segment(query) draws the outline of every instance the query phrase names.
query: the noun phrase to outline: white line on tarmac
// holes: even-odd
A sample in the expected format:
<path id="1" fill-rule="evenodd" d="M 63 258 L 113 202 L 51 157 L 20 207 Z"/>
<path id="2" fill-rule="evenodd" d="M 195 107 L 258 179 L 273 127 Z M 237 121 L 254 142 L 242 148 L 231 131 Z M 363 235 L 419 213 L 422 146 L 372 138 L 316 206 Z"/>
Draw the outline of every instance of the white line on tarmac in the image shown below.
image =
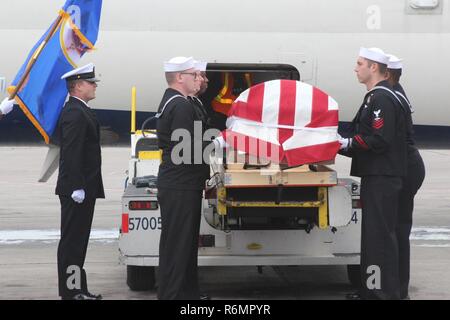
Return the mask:
<path id="1" fill-rule="evenodd" d="M 49 230 L 0 230 L 0 245 L 16 244 L 20 244 L 28 242 L 37 242 L 52 243 L 60 240 L 60 231 L 55 229 L 51 229 Z M 119 232 L 118 229 L 91 229 L 90 239 L 91 241 L 110 242 L 117 240 L 119 236 Z"/>
<path id="2" fill-rule="evenodd" d="M 415 227 L 417 228 L 413 228 L 410 239 L 412 240 L 427 241 L 450 241 L 450 228 L 448 227 L 432 227 L 434 228 L 426 227 Z"/>

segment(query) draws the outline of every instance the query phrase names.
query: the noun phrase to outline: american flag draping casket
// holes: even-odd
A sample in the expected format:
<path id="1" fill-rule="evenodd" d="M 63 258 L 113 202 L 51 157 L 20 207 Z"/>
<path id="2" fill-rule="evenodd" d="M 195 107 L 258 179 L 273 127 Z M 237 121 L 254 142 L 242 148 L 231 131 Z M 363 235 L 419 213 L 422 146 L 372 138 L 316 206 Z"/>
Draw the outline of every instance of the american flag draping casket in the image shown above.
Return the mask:
<path id="1" fill-rule="evenodd" d="M 302 82 L 290 80 L 274 80 L 253 86 L 244 92 L 235 100 L 228 115 L 227 128 L 222 134 L 226 142 L 233 148 L 253 156 L 289 166 L 296 166 L 334 160 L 339 149 L 337 130 L 338 126 L 338 103 L 331 97 L 319 89 Z"/>

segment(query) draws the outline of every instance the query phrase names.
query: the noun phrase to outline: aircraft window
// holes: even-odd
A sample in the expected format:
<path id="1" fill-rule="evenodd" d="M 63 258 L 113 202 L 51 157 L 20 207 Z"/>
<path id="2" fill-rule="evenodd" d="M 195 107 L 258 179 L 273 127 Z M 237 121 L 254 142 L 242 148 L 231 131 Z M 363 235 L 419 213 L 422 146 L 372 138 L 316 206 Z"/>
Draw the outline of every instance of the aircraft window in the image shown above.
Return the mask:
<path id="1" fill-rule="evenodd" d="M 443 7 L 442 2 L 441 0 L 407 0 L 406 10 L 407 14 L 413 15 L 416 14 L 441 15 L 442 15 L 443 11 Z"/>
<path id="2" fill-rule="evenodd" d="M 432 9 L 436 8 L 439 4 L 439 0 L 410 0 L 410 6 L 415 9 Z"/>

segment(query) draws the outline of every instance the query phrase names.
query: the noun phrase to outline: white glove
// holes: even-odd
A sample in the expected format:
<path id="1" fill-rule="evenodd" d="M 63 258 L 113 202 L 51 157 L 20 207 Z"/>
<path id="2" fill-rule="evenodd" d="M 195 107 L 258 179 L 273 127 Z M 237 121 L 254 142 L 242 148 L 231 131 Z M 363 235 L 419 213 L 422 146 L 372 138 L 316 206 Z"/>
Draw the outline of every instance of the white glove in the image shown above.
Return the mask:
<path id="1" fill-rule="evenodd" d="M 9 100 L 8 96 L 7 98 L 4 99 L 0 105 L 0 111 L 2 115 L 5 115 L 9 113 L 13 109 L 14 103 L 14 99 Z"/>
<path id="2" fill-rule="evenodd" d="M 215 144 L 215 149 L 229 148 L 229 144 L 224 140 L 222 136 L 218 136 L 213 140 L 214 146 Z"/>
<path id="3" fill-rule="evenodd" d="M 350 147 L 352 142 L 352 138 L 340 138 L 339 140 L 340 146 L 340 150 L 346 150 Z"/>
<path id="4" fill-rule="evenodd" d="M 74 190 L 71 196 L 74 201 L 80 204 L 84 201 L 85 197 L 85 191 L 83 190 L 84 189 Z"/>

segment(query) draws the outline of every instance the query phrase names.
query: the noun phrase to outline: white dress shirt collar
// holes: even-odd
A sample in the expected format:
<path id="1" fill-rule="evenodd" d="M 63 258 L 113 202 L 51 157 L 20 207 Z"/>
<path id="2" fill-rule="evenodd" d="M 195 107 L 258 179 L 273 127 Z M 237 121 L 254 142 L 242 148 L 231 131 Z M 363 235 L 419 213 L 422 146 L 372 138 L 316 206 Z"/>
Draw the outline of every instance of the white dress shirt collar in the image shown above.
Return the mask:
<path id="1" fill-rule="evenodd" d="M 89 108 L 90 108 L 88 104 L 83 100 L 82 99 L 75 96 L 70 96 L 72 97 L 76 99 L 77 99 L 82 102 Z"/>

